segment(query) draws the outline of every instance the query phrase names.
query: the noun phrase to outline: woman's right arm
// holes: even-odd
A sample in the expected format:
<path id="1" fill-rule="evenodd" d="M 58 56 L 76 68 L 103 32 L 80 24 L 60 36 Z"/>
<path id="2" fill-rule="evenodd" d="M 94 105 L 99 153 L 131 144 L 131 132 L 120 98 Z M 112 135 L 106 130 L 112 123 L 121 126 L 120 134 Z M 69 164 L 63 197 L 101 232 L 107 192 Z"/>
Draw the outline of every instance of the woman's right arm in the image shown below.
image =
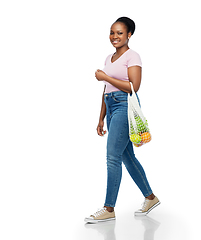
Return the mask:
<path id="1" fill-rule="evenodd" d="M 107 132 L 103 130 L 104 124 L 104 119 L 106 115 L 106 105 L 104 101 L 104 98 L 105 86 L 104 89 L 102 97 L 102 102 L 100 114 L 99 121 L 97 128 L 97 132 L 99 136 L 102 136 Z"/>

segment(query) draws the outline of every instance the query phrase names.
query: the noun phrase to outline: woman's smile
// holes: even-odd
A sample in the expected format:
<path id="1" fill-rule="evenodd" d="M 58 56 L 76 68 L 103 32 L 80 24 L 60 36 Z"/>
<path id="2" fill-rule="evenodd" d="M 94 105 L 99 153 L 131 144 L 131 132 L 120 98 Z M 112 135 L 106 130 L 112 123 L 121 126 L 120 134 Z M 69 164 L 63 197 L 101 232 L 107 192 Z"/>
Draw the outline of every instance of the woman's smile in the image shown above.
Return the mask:
<path id="1" fill-rule="evenodd" d="M 120 41 L 118 40 L 113 40 L 112 43 L 114 45 L 120 43 Z"/>

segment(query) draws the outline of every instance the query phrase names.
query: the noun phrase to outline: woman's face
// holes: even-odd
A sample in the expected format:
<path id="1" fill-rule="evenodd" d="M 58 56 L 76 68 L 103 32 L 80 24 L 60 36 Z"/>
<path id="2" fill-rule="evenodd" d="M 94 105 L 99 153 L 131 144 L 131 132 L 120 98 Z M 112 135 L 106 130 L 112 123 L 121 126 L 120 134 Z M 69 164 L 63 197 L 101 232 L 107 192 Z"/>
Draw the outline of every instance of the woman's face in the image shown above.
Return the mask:
<path id="1" fill-rule="evenodd" d="M 128 37 L 129 39 L 131 35 L 130 31 L 128 34 L 127 32 L 127 28 L 124 23 L 118 22 L 114 23 L 111 27 L 110 32 L 110 40 L 112 44 L 115 48 L 120 48 L 128 44 Z"/>

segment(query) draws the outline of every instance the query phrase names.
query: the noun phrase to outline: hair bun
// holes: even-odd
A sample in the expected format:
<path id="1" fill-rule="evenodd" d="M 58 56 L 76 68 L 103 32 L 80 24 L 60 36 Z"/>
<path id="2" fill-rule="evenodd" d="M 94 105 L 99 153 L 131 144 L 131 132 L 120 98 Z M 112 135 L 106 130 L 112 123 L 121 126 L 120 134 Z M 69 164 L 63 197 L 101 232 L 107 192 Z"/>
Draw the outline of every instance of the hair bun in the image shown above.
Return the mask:
<path id="1" fill-rule="evenodd" d="M 132 36 L 135 30 L 135 22 L 131 19 L 127 17 L 121 17 L 117 19 L 116 22 L 120 22 L 124 23 L 127 27 L 128 31 L 128 34 L 130 31 Z"/>

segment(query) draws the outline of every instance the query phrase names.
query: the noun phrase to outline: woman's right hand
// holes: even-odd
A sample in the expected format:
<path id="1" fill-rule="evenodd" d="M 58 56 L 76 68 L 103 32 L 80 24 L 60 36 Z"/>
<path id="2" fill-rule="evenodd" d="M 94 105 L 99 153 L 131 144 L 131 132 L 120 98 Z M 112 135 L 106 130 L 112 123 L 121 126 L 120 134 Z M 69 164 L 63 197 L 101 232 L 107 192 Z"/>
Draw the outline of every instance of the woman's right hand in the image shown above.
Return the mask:
<path id="1" fill-rule="evenodd" d="M 107 132 L 103 130 L 104 125 L 104 121 L 100 120 L 97 127 L 97 132 L 99 136 L 104 136 L 106 133 Z"/>

